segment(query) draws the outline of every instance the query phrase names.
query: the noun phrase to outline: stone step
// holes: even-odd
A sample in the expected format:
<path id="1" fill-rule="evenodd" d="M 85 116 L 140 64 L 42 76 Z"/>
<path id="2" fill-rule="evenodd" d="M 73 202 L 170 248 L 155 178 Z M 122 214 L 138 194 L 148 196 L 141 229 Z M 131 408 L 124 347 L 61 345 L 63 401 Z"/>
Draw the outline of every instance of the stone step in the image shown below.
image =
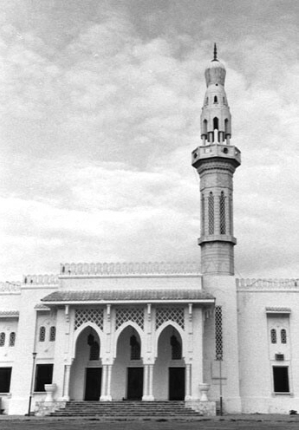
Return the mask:
<path id="1" fill-rule="evenodd" d="M 51 416 L 63 417 L 80 416 L 82 417 L 87 416 L 118 417 L 180 417 L 197 417 L 201 415 L 190 408 L 186 408 L 183 401 L 156 401 L 152 402 L 130 401 L 114 401 L 110 402 L 86 401 L 71 401 L 66 403 L 66 408 L 51 414 Z"/>

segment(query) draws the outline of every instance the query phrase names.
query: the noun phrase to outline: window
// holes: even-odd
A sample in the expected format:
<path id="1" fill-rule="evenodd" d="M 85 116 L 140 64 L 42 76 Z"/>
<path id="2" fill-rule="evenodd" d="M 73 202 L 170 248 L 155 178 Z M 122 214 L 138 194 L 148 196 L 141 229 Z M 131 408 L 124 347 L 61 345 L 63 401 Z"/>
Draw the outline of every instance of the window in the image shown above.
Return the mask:
<path id="1" fill-rule="evenodd" d="M 172 335 L 170 339 L 170 341 L 172 352 L 172 360 L 177 360 L 182 358 L 182 348 L 181 344 L 175 335 Z"/>
<path id="2" fill-rule="evenodd" d="M 214 103 L 218 103 L 218 100 L 217 96 L 214 96 Z"/>
<path id="3" fill-rule="evenodd" d="M 137 339 L 135 335 L 133 335 L 130 337 L 131 355 L 131 360 L 139 360 L 141 356 L 141 351 L 140 344 Z"/>
<path id="4" fill-rule="evenodd" d="M 41 328 L 40 326 L 39 335 L 39 340 L 40 342 L 44 342 L 45 340 L 46 331 L 44 326 L 42 326 Z"/>
<path id="5" fill-rule="evenodd" d="M 90 361 L 97 360 L 99 360 L 99 343 L 96 341 L 95 341 L 91 344 L 90 349 L 90 358 L 89 356 Z"/>
<path id="6" fill-rule="evenodd" d="M 50 384 L 52 383 L 53 365 L 54 364 L 40 364 L 36 365 L 35 386 L 35 392 L 41 392 L 45 391 L 44 385 L 46 384 Z"/>
<path id="7" fill-rule="evenodd" d="M 214 129 L 218 130 L 219 128 L 219 122 L 217 117 L 214 117 L 213 120 L 213 129 L 216 130 Z"/>
<path id="8" fill-rule="evenodd" d="M 214 197 L 212 192 L 210 192 L 208 199 L 208 203 L 209 221 L 209 234 L 214 234 Z"/>
<path id="9" fill-rule="evenodd" d="M 220 306 L 216 306 L 215 309 L 215 346 L 216 360 L 222 360 L 223 358 L 223 343 L 222 322 L 222 307 Z"/>
<path id="10" fill-rule="evenodd" d="M 226 225 L 225 208 L 225 199 L 224 192 L 222 191 L 219 199 L 220 207 L 220 234 L 226 234 Z"/>
<path id="11" fill-rule="evenodd" d="M 277 334 L 275 329 L 271 329 L 270 335 L 271 337 L 271 342 L 272 344 L 276 344 L 277 342 Z"/>
<path id="12" fill-rule="evenodd" d="M 55 326 L 51 326 L 50 329 L 50 339 L 48 340 L 52 341 L 50 342 L 55 341 L 56 337 L 56 328 Z"/>
<path id="13" fill-rule="evenodd" d="M 9 342 L 9 346 L 11 347 L 15 346 L 15 342 L 16 336 L 15 332 L 11 332 L 10 335 Z"/>
<path id="14" fill-rule="evenodd" d="M 12 368 L 10 367 L 2 367 L 4 368 L 0 368 L 0 393 L 9 393 L 10 389 L 11 372 Z"/>
<path id="15" fill-rule="evenodd" d="M 281 342 L 282 344 L 286 344 L 287 342 L 287 334 L 285 329 L 282 329 L 281 332 Z"/>
<path id="16" fill-rule="evenodd" d="M 3 347 L 5 344 L 5 334 L 6 333 L 2 332 L 0 334 L 0 347 Z"/>
<path id="17" fill-rule="evenodd" d="M 273 376 L 274 388 L 274 392 L 279 393 L 289 392 L 289 384 L 288 367 L 286 366 L 273 366 Z"/>
<path id="18" fill-rule="evenodd" d="M 203 193 L 202 192 L 201 199 L 201 231 L 202 235 L 203 235 L 205 231 L 204 227 L 205 211 L 205 198 Z"/>

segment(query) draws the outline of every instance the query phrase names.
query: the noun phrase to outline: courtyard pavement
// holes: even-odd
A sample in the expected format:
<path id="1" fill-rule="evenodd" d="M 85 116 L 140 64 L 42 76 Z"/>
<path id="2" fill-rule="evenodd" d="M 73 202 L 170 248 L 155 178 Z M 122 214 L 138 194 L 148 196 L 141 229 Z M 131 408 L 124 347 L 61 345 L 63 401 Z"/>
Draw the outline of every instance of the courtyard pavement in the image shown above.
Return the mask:
<path id="1" fill-rule="evenodd" d="M 137 419 L 124 418 L 120 420 L 105 420 L 101 418 L 48 418 L 27 417 L 19 416 L 0 416 L 0 430 L 100 430 L 207 430 L 232 430 L 236 429 L 245 430 L 288 430 L 299 429 L 299 415 L 290 416 L 288 415 L 257 415 L 229 415 L 221 417 L 204 417 L 196 419 L 174 420 L 162 418 L 144 419 Z"/>

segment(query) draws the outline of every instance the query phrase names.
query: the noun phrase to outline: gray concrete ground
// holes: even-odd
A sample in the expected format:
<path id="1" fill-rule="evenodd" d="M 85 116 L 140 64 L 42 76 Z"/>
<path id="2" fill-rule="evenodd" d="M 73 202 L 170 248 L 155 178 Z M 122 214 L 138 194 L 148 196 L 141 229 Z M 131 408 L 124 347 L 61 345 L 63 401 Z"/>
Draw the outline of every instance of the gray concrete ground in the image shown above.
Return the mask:
<path id="1" fill-rule="evenodd" d="M 67 418 L 50 418 L 22 417 L 0 416 L 0 429 L 3 430 L 100 430 L 232 430 L 236 429 L 245 430 L 288 430 L 299 429 L 299 416 L 277 415 L 228 415 L 228 416 L 208 418 L 202 418 L 191 420 L 178 421 L 169 419 L 169 420 L 155 418 L 151 420 L 145 419 L 134 420 L 126 419 L 115 421 L 111 421 L 95 418 L 77 418 L 73 419 Z"/>

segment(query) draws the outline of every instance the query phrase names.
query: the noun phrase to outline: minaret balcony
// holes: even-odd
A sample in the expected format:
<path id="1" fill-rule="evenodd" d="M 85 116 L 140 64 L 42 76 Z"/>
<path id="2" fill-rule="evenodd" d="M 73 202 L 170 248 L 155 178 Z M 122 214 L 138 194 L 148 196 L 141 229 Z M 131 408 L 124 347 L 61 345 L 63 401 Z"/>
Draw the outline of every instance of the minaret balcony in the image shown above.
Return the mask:
<path id="1" fill-rule="evenodd" d="M 226 159 L 232 161 L 237 168 L 241 163 L 241 153 L 238 148 L 232 145 L 221 144 L 217 143 L 218 144 L 213 144 L 197 147 L 192 153 L 192 166 L 196 168 L 200 164 L 205 160 L 218 158 Z"/>
<path id="2" fill-rule="evenodd" d="M 201 235 L 199 239 L 198 240 L 198 245 L 201 245 L 202 243 L 211 242 L 228 242 L 234 244 L 232 245 L 236 245 L 237 241 L 237 239 L 231 235 L 221 234 L 216 234 L 212 235 Z"/>

